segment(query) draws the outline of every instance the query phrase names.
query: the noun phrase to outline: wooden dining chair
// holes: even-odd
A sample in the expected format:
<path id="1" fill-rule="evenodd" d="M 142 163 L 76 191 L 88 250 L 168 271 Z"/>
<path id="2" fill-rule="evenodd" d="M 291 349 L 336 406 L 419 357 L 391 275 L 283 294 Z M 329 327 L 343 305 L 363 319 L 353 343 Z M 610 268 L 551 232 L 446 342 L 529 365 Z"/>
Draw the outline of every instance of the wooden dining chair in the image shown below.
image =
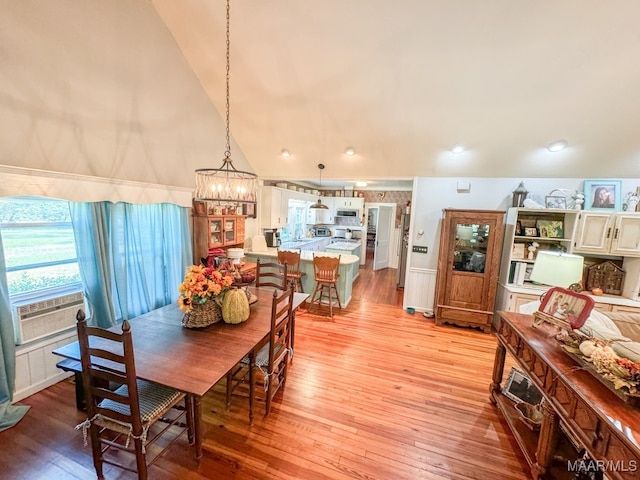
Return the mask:
<path id="1" fill-rule="evenodd" d="M 274 262 L 260 262 L 259 257 L 256 262 L 256 272 L 255 287 L 274 287 L 282 290 L 286 290 L 287 286 L 288 265 Z"/>
<path id="2" fill-rule="evenodd" d="M 333 293 L 335 293 L 335 297 L 340 310 L 342 308 L 337 285 L 339 278 L 339 273 L 340 257 L 318 256 L 314 255 L 313 259 L 314 271 L 314 277 L 316 284 L 310 301 L 310 305 L 314 304 L 319 305 L 328 304 L 330 312 L 330 317 L 333 318 L 333 306 L 334 304 Z M 323 299 L 329 300 L 325 303 Z"/>
<path id="3" fill-rule="evenodd" d="M 88 431 L 91 440 L 93 461 L 98 479 L 103 479 L 103 464 L 107 463 L 137 473 L 139 479 L 147 480 L 148 468 L 160 455 L 167 448 L 187 430 L 190 444 L 194 441 L 194 425 L 193 402 L 190 396 L 167 387 L 137 379 L 130 323 L 125 320 L 122 324 L 122 334 L 88 325 L 83 311 L 79 310 L 76 316 L 82 368 L 83 385 L 86 398 L 88 418 L 75 428 L 82 429 L 86 444 Z M 159 449 L 154 448 L 153 458 L 147 459 L 147 453 L 161 436 L 163 440 Z M 121 385 L 113 391 L 106 387 L 109 383 Z M 119 451 L 129 452 L 133 457 L 124 458 Z M 111 455 L 106 453 L 112 449 L 119 450 Z"/>
<path id="4" fill-rule="evenodd" d="M 256 390 L 264 391 L 265 403 L 265 417 L 269 415 L 273 398 L 278 391 L 285 386 L 289 360 L 292 355 L 291 339 L 293 319 L 293 307 L 294 287 L 290 283 L 287 291 L 274 290 L 272 300 L 270 333 L 267 342 L 258 346 L 227 374 L 227 388 L 226 393 L 227 409 L 230 405 L 231 397 L 237 387 L 244 383 L 249 385 L 249 416 L 250 426 L 254 421 L 254 403 Z"/>
<path id="5" fill-rule="evenodd" d="M 305 272 L 300 271 L 300 259 L 301 255 L 300 251 L 286 250 L 278 250 L 277 254 L 279 263 L 287 266 L 287 282 L 293 281 L 297 292 L 304 292 L 302 281 L 302 278 L 306 276 Z"/>

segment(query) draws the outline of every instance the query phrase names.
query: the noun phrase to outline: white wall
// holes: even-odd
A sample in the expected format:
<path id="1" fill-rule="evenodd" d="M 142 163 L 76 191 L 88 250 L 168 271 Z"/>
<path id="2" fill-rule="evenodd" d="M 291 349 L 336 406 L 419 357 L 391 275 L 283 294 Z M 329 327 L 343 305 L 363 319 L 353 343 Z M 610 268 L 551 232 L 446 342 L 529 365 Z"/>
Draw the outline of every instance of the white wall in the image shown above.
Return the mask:
<path id="1" fill-rule="evenodd" d="M 62 189 L 45 182 L 37 185 L 39 194 L 65 198 L 63 194 L 87 193 L 94 201 L 99 193 L 116 200 L 135 201 L 136 192 L 122 186 L 134 181 L 133 190 L 146 190 L 152 200 L 184 202 L 175 198 L 175 190 L 193 189 L 195 168 L 220 167 L 225 149 L 225 131 L 223 119 L 207 95 L 151 3 L 145 0 L 67 0 L 60 2 L 45 0 L 3 1 L 0 19 L 0 44 L 2 48 L 2 74 L 0 80 L 0 165 L 82 176 L 84 180 L 107 179 L 110 186 L 87 187 L 80 177 L 66 177 L 70 182 Z M 232 141 L 232 158 L 237 169 L 252 171 L 240 149 Z M 20 181 L 1 175 L 0 185 L 10 184 L 20 192 Z"/>
<path id="2" fill-rule="evenodd" d="M 446 208 L 506 210 L 512 206 L 512 193 L 522 181 L 529 192 L 529 196 L 540 203 L 544 204 L 544 197 L 557 188 L 573 189 L 582 191 L 584 178 L 430 178 L 416 177 L 414 181 L 411 216 L 411 230 L 407 271 L 414 270 L 418 272 L 436 272 L 441 228 L 442 210 Z M 428 310 L 432 308 L 429 298 L 433 298 L 433 292 L 420 292 L 421 285 L 411 284 L 411 275 L 408 275 L 408 283 L 405 287 L 405 306 L 412 306 L 420 310 Z M 640 184 L 640 179 L 622 179 L 622 195 L 628 192 L 634 192 Z M 469 182 L 471 187 L 469 193 L 458 193 L 457 188 L 458 182 Z M 428 246 L 428 254 L 411 253 L 412 245 Z M 436 285 L 429 283 L 431 289 Z M 424 235 L 417 234 L 422 230 Z"/>

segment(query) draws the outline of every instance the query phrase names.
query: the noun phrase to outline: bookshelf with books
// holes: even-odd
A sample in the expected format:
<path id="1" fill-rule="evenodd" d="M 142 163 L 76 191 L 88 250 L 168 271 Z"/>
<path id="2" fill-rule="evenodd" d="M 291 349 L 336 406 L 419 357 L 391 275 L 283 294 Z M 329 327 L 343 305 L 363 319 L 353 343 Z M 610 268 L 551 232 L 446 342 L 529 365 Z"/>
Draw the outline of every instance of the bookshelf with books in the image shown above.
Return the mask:
<path id="1" fill-rule="evenodd" d="M 529 279 L 537 253 L 543 250 L 570 252 L 572 248 L 573 236 L 578 216 L 581 211 L 575 210 L 512 208 L 508 210 L 505 226 L 505 233 L 499 282 L 504 285 L 524 286 L 531 283 Z"/>

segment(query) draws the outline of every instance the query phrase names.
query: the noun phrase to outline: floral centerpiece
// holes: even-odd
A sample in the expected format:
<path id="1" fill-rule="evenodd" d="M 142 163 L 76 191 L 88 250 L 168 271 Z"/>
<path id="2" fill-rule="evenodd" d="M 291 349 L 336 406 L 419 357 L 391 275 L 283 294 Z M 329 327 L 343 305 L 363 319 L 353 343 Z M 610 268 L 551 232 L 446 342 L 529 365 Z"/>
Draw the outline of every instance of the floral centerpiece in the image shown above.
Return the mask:
<path id="1" fill-rule="evenodd" d="M 632 403 L 637 404 L 640 400 L 640 364 L 628 358 L 618 355 L 610 343 L 599 339 L 581 335 L 574 331 L 570 333 L 563 333 L 556 336 L 566 351 L 574 356 L 574 358 L 585 366 L 591 366 L 588 370 L 593 370 L 599 380 L 606 380 L 605 385 L 628 401 L 630 396 L 634 399 Z"/>
<path id="2" fill-rule="evenodd" d="M 215 300 L 221 298 L 234 282 L 234 276 L 231 272 L 201 265 L 190 265 L 183 281 L 178 288 L 180 295 L 178 302 L 179 308 L 186 313 L 181 324 L 186 327 L 205 327 L 222 319 L 220 305 Z"/>

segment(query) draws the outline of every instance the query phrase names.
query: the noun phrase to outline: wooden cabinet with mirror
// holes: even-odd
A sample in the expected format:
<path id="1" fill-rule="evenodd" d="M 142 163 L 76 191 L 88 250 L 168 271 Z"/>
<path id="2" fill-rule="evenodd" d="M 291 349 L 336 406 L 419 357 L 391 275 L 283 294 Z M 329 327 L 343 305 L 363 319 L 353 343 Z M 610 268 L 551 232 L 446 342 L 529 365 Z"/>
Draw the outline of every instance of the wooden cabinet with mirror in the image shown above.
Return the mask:
<path id="1" fill-rule="evenodd" d="M 500 252 L 502 247 L 504 211 L 486 210 L 467 210 L 445 209 L 442 224 L 436 286 L 436 325 L 450 323 L 462 326 L 477 327 L 488 333 L 490 329 L 499 270 Z"/>

